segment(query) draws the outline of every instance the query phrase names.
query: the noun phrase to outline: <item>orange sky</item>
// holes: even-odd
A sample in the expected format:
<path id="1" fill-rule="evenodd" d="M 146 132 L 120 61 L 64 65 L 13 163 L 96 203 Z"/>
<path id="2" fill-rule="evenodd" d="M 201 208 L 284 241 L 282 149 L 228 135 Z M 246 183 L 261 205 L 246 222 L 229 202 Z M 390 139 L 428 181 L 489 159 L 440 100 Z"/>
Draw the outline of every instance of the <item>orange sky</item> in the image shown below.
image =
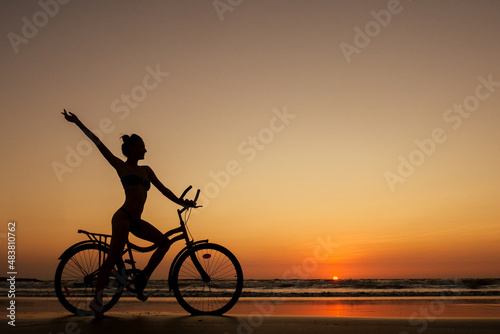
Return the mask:
<path id="1" fill-rule="evenodd" d="M 110 218 L 123 201 L 123 190 L 115 172 L 76 127 L 64 121 L 60 113 L 63 107 L 77 114 L 90 129 L 97 129 L 106 145 L 119 156 L 121 134 L 137 133 L 144 138 L 148 151 L 145 161 L 165 184 L 178 195 L 189 184 L 202 189 L 204 208 L 191 218 L 191 230 L 196 239 L 208 238 L 229 248 L 240 258 L 246 278 L 402 278 L 425 277 L 500 277 L 499 199 L 500 47 L 498 40 L 500 3 L 496 1 L 244 1 L 235 7 L 214 7 L 213 1 L 165 2 L 108 1 L 103 3 L 70 2 L 64 5 L 48 0 L 45 9 L 36 1 L 1 3 L 2 38 L 1 43 L 0 135 L 1 143 L 0 243 L 4 245 L 8 221 L 17 221 L 17 276 L 52 279 L 59 255 L 71 244 L 83 238 L 75 232 L 80 228 L 103 233 L 110 232 Z M 143 218 L 164 231 L 176 226 L 176 206 L 151 189 Z M 170 260 L 180 245 L 176 245 L 153 277 L 166 278 Z"/>

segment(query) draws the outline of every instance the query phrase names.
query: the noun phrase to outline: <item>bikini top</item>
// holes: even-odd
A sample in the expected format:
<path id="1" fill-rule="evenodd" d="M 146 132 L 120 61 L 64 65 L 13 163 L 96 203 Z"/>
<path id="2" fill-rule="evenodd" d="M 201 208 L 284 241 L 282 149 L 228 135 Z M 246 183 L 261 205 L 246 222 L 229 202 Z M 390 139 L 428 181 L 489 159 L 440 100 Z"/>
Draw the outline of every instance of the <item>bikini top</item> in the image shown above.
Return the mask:
<path id="1" fill-rule="evenodd" d="M 149 180 L 147 179 L 143 179 L 143 178 L 139 176 L 134 174 L 130 174 L 123 177 L 121 179 L 122 184 L 124 187 L 130 185 L 136 185 L 141 184 L 145 187 L 147 191 L 149 190 L 151 185 Z"/>

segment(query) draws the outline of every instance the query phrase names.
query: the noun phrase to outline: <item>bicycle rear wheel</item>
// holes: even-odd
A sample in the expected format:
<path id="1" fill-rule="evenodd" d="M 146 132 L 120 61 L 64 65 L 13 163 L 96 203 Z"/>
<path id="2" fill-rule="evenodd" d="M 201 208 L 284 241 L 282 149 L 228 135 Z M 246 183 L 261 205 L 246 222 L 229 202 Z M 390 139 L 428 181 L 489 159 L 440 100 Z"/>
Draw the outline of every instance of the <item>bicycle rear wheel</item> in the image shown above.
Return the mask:
<path id="1" fill-rule="evenodd" d="M 90 310 L 89 304 L 94 298 L 98 270 L 103 262 L 107 257 L 109 253 L 109 248 L 99 244 L 85 244 L 75 248 L 68 254 L 62 258 L 57 268 L 54 281 L 56 294 L 62 305 L 69 311 L 77 315 L 93 315 L 93 311 Z M 102 294 L 103 304 L 103 312 L 107 311 L 116 304 L 122 294 L 124 286 L 112 275 L 110 275 L 109 282 Z M 121 262 L 115 266 L 112 271 L 122 272 L 124 268 L 123 262 Z"/>
<path id="2" fill-rule="evenodd" d="M 220 245 L 207 243 L 193 246 L 192 251 L 187 251 L 183 253 L 175 265 L 172 275 L 172 288 L 175 296 L 181 306 L 187 311 L 192 314 L 198 315 L 202 314 L 213 315 L 220 315 L 225 313 L 233 307 L 239 298 L 241 294 L 243 286 L 243 275 L 241 267 L 235 256 L 228 250 Z M 191 257 L 192 253 L 205 271 L 210 277 L 210 282 L 204 282 Z"/>

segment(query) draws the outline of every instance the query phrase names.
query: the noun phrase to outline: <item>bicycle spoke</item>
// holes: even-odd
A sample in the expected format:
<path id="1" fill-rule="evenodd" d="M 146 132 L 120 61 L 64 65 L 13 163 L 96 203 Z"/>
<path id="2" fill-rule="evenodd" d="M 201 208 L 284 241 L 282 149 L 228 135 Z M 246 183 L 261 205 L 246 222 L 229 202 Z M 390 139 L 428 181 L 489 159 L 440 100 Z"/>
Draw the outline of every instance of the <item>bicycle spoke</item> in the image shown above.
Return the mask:
<path id="1" fill-rule="evenodd" d="M 76 247 L 66 258 L 62 260 L 56 272 L 56 277 L 55 281 L 56 293 L 63 306 L 73 313 L 82 315 L 90 313 L 89 304 L 94 297 L 97 276 L 100 266 L 107 256 L 107 248 L 101 245 L 91 244 Z M 121 294 L 123 288 L 114 277 L 110 277 L 109 282 L 104 291 L 103 296 L 103 304 L 106 310 L 116 303 Z M 118 270 L 116 265 L 113 270 Z"/>

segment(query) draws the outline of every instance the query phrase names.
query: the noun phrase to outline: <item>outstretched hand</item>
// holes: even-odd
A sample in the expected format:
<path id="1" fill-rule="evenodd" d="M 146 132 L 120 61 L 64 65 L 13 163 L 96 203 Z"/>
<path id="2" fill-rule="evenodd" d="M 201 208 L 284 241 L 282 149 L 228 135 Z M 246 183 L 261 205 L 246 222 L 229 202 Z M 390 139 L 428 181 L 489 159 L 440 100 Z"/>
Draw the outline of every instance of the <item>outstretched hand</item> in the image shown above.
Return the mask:
<path id="1" fill-rule="evenodd" d="M 64 112 L 62 112 L 62 113 L 67 121 L 70 122 L 74 123 L 78 123 L 79 121 L 78 117 L 74 114 L 70 112 L 69 113 L 64 109 L 63 108 Z"/>

